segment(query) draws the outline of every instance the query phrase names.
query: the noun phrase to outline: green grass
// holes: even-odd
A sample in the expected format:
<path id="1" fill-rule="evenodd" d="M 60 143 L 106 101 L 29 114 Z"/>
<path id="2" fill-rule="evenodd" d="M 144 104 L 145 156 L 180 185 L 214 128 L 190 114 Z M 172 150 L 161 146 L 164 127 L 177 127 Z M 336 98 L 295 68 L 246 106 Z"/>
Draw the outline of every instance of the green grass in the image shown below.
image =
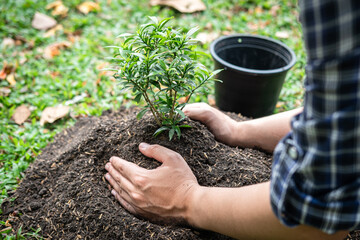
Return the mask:
<path id="1" fill-rule="evenodd" d="M 304 75 L 305 55 L 301 38 L 301 29 L 297 19 L 296 0 L 286 1 L 234 0 L 218 1 L 212 0 L 206 1 L 207 10 L 201 13 L 181 14 L 169 8 L 157 7 L 150 7 L 147 0 L 126 1 L 108 0 L 99 1 L 102 10 L 83 15 L 75 7 L 83 1 L 77 0 L 63 0 L 64 5 L 70 8 L 67 18 L 56 17 L 58 23 L 62 24 L 64 30 L 49 38 L 44 37 L 44 32 L 31 28 L 31 20 L 36 11 L 51 15 L 51 11 L 45 9 L 46 5 L 53 1 L 39 0 L 9 0 L 0 2 L 0 43 L 6 38 L 20 38 L 24 40 L 21 44 L 11 47 L 0 46 L 0 71 L 5 63 L 17 65 L 15 73 L 16 85 L 11 87 L 6 80 L 0 80 L 0 89 L 7 88 L 11 90 L 9 96 L 0 93 L 0 205 L 18 185 L 27 167 L 53 138 L 56 133 L 73 124 L 79 116 L 100 115 L 104 110 L 111 109 L 115 110 L 122 106 L 131 104 L 131 96 L 127 93 L 120 94 L 116 84 L 109 76 L 101 75 L 97 68 L 106 61 L 105 57 L 113 56 L 111 50 L 103 47 L 116 44 L 120 41 L 114 37 L 122 33 L 135 31 L 137 25 L 148 21 L 147 16 L 157 16 L 161 18 L 174 16 L 173 24 L 188 30 L 196 25 L 200 27 L 200 32 L 214 32 L 220 35 L 227 32 L 259 34 L 278 39 L 275 34 L 280 31 L 287 31 L 290 36 L 286 39 L 279 39 L 295 51 L 298 61 L 288 75 L 281 94 L 277 111 L 291 109 L 300 105 L 303 93 L 302 82 Z M 64 104 L 78 96 L 83 96 L 71 105 L 71 115 L 52 124 L 40 126 L 39 121 L 42 112 L 46 107 Z M 80 34 L 79 39 L 69 49 L 61 50 L 61 54 L 50 60 L 43 59 L 43 51 L 46 46 L 56 42 L 68 41 L 69 33 Z M 16 108 L 24 103 L 32 110 L 31 115 L 25 124 L 18 126 L 11 118 Z M 13 239 L 30 237 L 37 238 L 40 233 L 10 233 L 9 231 L 0 233 L 0 238 Z M 210 55 L 200 60 L 211 69 L 213 65 Z M 198 101 L 206 100 L 206 95 L 213 94 L 213 86 L 209 84 L 210 92 L 193 100 Z M 208 52 L 209 43 L 199 47 L 203 51 Z M 279 9 L 274 17 L 271 10 L 277 4 Z M 255 26 L 263 26 L 257 30 Z M 0 226 L 6 224 L 0 221 Z"/>

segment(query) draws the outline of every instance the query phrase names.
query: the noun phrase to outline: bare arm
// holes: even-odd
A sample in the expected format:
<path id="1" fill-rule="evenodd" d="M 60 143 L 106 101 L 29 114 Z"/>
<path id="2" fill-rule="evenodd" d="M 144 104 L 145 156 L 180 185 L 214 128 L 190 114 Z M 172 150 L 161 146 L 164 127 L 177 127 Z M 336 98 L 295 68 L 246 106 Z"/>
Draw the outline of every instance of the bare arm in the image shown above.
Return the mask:
<path id="1" fill-rule="evenodd" d="M 294 228 L 287 227 L 281 224 L 272 211 L 270 203 L 269 182 L 238 188 L 209 188 L 201 187 L 195 193 L 189 208 L 188 217 L 188 221 L 193 225 L 199 228 L 211 230 L 240 239 L 275 239 L 279 240 L 284 239 L 300 240 L 307 239 L 343 239 L 347 232 L 339 232 L 333 235 L 328 235 L 313 227 L 301 225 Z"/>
<path id="2" fill-rule="evenodd" d="M 184 113 L 192 119 L 200 121 L 205 124 L 218 140 L 231 146 L 252 147 L 258 147 L 267 151 L 272 152 L 279 140 L 287 134 L 290 130 L 290 124 L 291 118 L 302 111 L 302 108 L 300 108 L 277 114 L 257 119 L 241 122 L 237 122 L 218 110 L 204 103 L 188 104 L 184 109 Z"/>
<path id="3" fill-rule="evenodd" d="M 272 212 L 270 204 L 269 182 L 240 188 L 212 188 L 199 186 L 195 177 L 182 157 L 178 154 L 162 146 L 141 144 L 139 149 L 144 155 L 156 159 L 163 164 L 154 170 L 147 170 L 114 156 L 106 166 L 108 173 L 105 177 L 113 187 L 112 193 L 124 208 L 136 215 L 140 215 L 156 222 L 181 222 L 185 221 L 195 227 L 217 232 L 240 239 L 342 239 L 347 232 L 339 232 L 333 235 L 328 235 L 315 228 L 304 226 L 289 228 L 282 225 Z"/>

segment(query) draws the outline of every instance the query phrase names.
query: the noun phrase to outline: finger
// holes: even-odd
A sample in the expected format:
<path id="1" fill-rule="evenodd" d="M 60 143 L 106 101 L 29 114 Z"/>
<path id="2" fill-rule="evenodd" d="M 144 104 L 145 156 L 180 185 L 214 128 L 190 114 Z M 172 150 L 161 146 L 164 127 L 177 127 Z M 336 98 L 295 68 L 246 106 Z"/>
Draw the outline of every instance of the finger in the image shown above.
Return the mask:
<path id="1" fill-rule="evenodd" d="M 129 194 L 121 188 L 121 184 L 118 182 L 117 182 L 109 173 L 105 175 L 105 177 L 110 184 L 113 188 L 122 198 L 128 202 L 131 202 L 131 198 Z"/>
<path id="2" fill-rule="evenodd" d="M 183 161 L 183 158 L 177 153 L 165 147 L 156 144 L 154 145 L 150 145 L 146 143 L 140 143 L 139 148 L 139 149 L 145 156 L 156 159 L 160 162 L 164 163 L 168 163 L 181 160 L 182 159 Z"/>
<path id="3" fill-rule="evenodd" d="M 194 120 L 197 120 L 202 122 L 207 120 L 208 116 L 207 114 L 208 114 L 211 108 L 210 106 L 204 103 L 193 103 L 195 104 L 187 105 L 183 110 L 184 114 L 188 116 L 190 118 Z"/>
<path id="4" fill-rule="evenodd" d="M 138 175 L 144 171 L 146 170 L 142 168 L 133 163 L 127 161 L 117 157 L 114 156 L 110 158 L 110 162 L 113 167 L 122 175 L 126 178 L 131 181 L 134 177 L 134 176 Z"/>
<path id="5" fill-rule="evenodd" d="M 112 194 L 126 210 L 135 215 L 136 215 L 136 211 L 134 207 L 127 201 L 117 192 L 113 189 L 111 192 Z"/>
<path id="6" fill-rule="evenodd" d="M 129 193 L 135 190 L 135 186 L 131 183 L 131 179 L 125 178 L 127 177 L 115 169 L 112 163 L 107 163 L 105 167 L 108 172 L 110 175 L 114 180 L 120 189 L 120 188 L 127 193 Z M 116 185 L 112 186 L 115 187 Z"/>

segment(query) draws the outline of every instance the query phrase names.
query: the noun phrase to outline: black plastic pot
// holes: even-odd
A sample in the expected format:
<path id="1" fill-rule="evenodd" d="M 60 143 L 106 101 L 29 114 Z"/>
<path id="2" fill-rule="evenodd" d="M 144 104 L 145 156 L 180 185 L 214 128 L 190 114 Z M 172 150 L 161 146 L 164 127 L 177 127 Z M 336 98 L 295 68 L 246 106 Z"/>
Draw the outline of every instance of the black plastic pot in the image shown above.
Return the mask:
<path id="1" fill-rule="evenodd" d="M 225 69 L 218 74 L 217 78 L 223 81 L 215 83 L 215 97 L 217 106 L 222 110 L 239 113 L 245 116 L 256 118 L 272 114 L 274 110 L 284 81 L 288 70 L 296 63 L 296 57 L 294 53 L 291 49 L 281 42 L 267 37 L 251 35 L 232 35 L 222 37 L 214 41 L 210 46 L 210 52 L 215 61 L 215 69 Z"/>

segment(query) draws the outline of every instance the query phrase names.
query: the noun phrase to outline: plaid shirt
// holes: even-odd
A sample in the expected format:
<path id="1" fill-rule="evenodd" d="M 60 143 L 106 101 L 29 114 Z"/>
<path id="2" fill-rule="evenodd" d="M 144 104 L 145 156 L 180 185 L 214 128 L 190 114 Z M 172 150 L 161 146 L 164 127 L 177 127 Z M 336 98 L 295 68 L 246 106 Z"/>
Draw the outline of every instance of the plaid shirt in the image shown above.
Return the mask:
<path id="1" fill-rule="evenodd" d="M 288 226 L 295 226 L 299 224 L 310 225 L 330 234 L 340 230 L 352 230 L 360 227 L 360 0 L 300 0 L 300 19 L 302 23 L 308 59 L 306 70 L 304 109 L 302 113 L 294 117 L 291 122 L 292 130 L 277 146 L 274 152 L 273 168 L 271 178 L 271 204 L 274 212 L 281 222 Z"/>

